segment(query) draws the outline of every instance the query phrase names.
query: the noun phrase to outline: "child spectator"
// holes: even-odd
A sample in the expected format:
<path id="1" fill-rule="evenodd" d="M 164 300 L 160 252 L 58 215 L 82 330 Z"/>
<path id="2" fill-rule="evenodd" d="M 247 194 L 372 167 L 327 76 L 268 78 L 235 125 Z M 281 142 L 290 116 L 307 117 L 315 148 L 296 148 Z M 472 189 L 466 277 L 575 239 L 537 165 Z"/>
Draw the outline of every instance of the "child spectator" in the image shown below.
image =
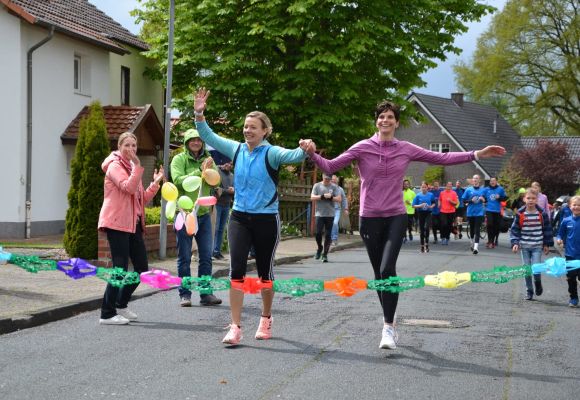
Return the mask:
<path id="1" fill-rule="evenodd" d="M 522 264 L 529 265 L 536 264 L 541 262 L 541 254 L 543 249 L 545 255 L 549 254 L 549 247 L 554 245 L 551 225 L 546 211 L 536 205 L 538 197 L 537 191 L 532 188 L 528 188 L 524 196 L 525 205 L 518 210 L 514 219 L 510 232 L 510 236 L 513 252 L 521 251 Z M 541 274 L 533 274 L 536 297 L 544 293 L 541 281 Z M 533 300 L 534 290 L 531 276 L 527 276 L 525 279 L 527 291 L 526 300 Z"/>
<path id="2" fill-rule="evenodd" d="M 556 239 L 559 246 L 565 245 L 565 256 L 566 260 L 580 260 L 580 196 L 575 196 L 570 199 L 569 203 L 572 215 L 563 219 Z M 567 272 L 568 289 L 570 296 L 569 307 L 578 307 L 578 300 L 577 281 L 580 280 L 580 268 Z"/>

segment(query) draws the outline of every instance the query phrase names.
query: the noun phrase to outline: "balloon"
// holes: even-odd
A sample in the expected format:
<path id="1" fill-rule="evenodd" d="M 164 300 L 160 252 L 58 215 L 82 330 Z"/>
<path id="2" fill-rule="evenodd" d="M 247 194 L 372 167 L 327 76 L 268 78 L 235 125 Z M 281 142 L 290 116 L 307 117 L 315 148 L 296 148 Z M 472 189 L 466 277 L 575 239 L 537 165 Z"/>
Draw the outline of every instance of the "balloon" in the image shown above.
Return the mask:
<path id="1" fill-rule="evenodd" d="M 175 218 L 174 227 L 177 231 L 181 230 L 185 222 L 184 216 L 182 212 L 179 212 Z"/>
<path id="2" fill-rule="evenodd" d="M 211 206 L 216 204 L 217 202 L 217 198 L 213 196 L 203 196 L 205 197 L 200 197 L 198 198 L 196 203 L 201 206 Z"/>
<path id="3" fill-rule="evenodd" d="M 177 200 L 178 194 L 178 190 L 176 186 L 172 183 L 171 182 L 168 182 L 164 183 L 161 189 L 162 197 L 167 201 L 173 201 Z"/>
<path id="4" fill-rule="evenodd" d="M 221 181 L 219 173 L 212 169 L 208 168 L 202 173 L 202 177 L 206 182 L 208 184 L 211 186 L 217 186 L 220 182 Z"/>
<path id="5" fill-rule="evenodd" d="M 202 182 L 201 177 L 197 176 L 190 176 L 186 178 L 185 178 L 182 184 L 183 188 L 186 192 L 193 192 L 198 189 Z"/>
<path id="6" fill-rule="evenodd" d="M 192 209 L 194 204 L 193 203 L 192 199 L 187 196 L 183 195 L 185 196 L 181 196 L 178 201 L 177 204 L 180 208 L 186 210 L 190 210 Z"/>
<path id="7" fill-rule="evenodd" d="M 185 219 L 185 223 L 187 234 L 190 236 L 195 235 L 197 232 L 198 227 L 197 224 L 197 219 L 195 214 L 189 213 L 188 213 Z"/>
<path id="8" fill-rule="evenodd" d="M 166 205 L 165 214 L 167 219 L 172 219 L 175 217 L 176 207 L 176 202 L 174 201 L 168 201 Z"/>

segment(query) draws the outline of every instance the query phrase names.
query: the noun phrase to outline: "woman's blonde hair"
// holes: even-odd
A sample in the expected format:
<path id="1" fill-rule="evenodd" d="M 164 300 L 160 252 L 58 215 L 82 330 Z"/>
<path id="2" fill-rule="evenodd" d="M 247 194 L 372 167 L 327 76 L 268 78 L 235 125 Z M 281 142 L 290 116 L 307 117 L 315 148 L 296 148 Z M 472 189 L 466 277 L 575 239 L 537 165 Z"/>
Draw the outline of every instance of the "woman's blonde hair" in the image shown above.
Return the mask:
<path id="1" fill-rule="evenodd" d="M 123 143 L 127 138 L 131 138 L 135 140 L 137 143 L 137 137 L 131 132 L 128 131 L 123 133 L 119 136 L 117 144 L 117 148 L 120 148 Z"/>
<path id="2" fill-rule="evenodd" d="M 246 118 L 256 118 L 260 120 L 262 124 L 262 128 L 266 130 L 267 132 L 264 138 L 266 138 L 270 136 L 272 132 L 273 128 L 272 124 L 269 118 L 265 113 L 258 111 L 254 111 L 247 114 Z"/>

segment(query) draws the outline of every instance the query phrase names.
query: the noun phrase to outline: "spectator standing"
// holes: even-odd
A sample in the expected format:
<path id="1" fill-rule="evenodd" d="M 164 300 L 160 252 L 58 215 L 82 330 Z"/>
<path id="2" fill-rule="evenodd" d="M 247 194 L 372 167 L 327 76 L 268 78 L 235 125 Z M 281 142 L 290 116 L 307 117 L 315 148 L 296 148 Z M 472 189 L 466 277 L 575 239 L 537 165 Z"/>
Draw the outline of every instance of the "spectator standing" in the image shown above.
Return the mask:
<path id="1" fill-rule="evenodd" d="M 541 208 L 547 213 L 549 218 L 551 217 L 550 210 L 550 206 L 546 195 L 542 193 L 541 188 L 541 186 L 539 182 L 532 182 L 531 187 L 535 189 L 538 193 L 538 196 L 537 205 Z"/>
<path id="2" fill-rule="evenodd" d="M 220 184 L 216 189 L 216 195 L 218 199 L 215 207 L 216 211 L 216 222 L 213 252 L 213 258 L 220 260 L 226 258 L 222 255 L 221 251 L 223 240 L 229 217 L 235 191 L 233 185 L 232 161 L 230 160 L 219 166 Z"/>
<path id="3" fill-rule="evenodd" d="M 195 176 L 201 177 L 203 171 L 207 168 L 217 169 L 209 153 L 205 149 L 205 145 L 196 129 L 190 129 L 185 132 L 183 151 L 175 156 L 171 163 L 171 176 L 181 196 L 188 196 L 195 203 L 200 194 L 199 190 L 192 192 L 186 192 L 182 185 L 186 177 Z M 197 208 L 197 231 L 195 237 L 198 254 L 198 277 L 212 276 L 212 251 L 213 247 L 212 224 L 209 207 L 201 206 Z M 178 253 L 177 262 L 178 277 L 191 277 L 191 265 L 193 237 L 188 234 L 185 225 L 176 232 Z M 180 307 L 191 307 L 191 291 L 180 286 L 178 290 L 180 298 Z M 220 305 L 222 301 L 213 294 L 200 294 L 200 304 L 206 306 Z M 201 196 L 209 196 L 213 188 L 204 181 L 201 188 Z"/>
<path id="4" fill-rule="evenodd" d="M 339 230 L 339 223 L 342 213 L 344 212 L 348 213 L 348 202 L 343 188 L 339 184 L 339 179 L 337 175 L 332 175 L 331 182 L 337 186 L 341 197 L 341 202 L 334 202 L 335 212 L 332 230 L 331 235 L 332 245 L 336 246 L 338 244 Z"/>
<path id="5" fill-rule="evenodd" d="M 315 213 L 316 223 L 316 231 L 315 238 L 317 245 L 317 249 L 315 257 L 316 260 L 322 259 L 322 262 L 328 262 L 328 254 L 331 243 L 331 233 L 335 216 L 335 204 L 340 204 L 341 200 L 341 196 L 337 185 L 331 182 L 332 175 L 324 172 L 322 181 L 316 183 L 313 187 L 311 194 L 311 200 L 315 203 L 316 209 Z M 325 233 L 324 246 L 322 242 L 322 236 L 323 230 Z"/>
<path id="6" fill-rule="evenodd" d="M 130 258 L 135 272 L 140 273 L 148 270 L 148 260 L 143 235 L 145 228 L 145 206 L 155 195 L 159 189 L 159 183 L 163 178 L 164 174 L 163 167 L 154 171 L 153 180 L 145 191 L 142 184 L 142 177 L 144 170 L 137 155 L 137 138 L 132 132 L 125 132 L 118 137 L 118 150 L 111 153 L 103 162 L 101 167 L 105 174 L 104 185 L 104 197 L 97 228 L 106 232 L 111 254 L 111 260 L 114 266 L 127 271 Z M 136 314 L 128 309 L 128 303 L 138 284 L 125 285 L 120 288 L 108 283 L 103 298 L 101 310 L 100 324 L 109 325 L 124 325 L 138 318 Z"/>

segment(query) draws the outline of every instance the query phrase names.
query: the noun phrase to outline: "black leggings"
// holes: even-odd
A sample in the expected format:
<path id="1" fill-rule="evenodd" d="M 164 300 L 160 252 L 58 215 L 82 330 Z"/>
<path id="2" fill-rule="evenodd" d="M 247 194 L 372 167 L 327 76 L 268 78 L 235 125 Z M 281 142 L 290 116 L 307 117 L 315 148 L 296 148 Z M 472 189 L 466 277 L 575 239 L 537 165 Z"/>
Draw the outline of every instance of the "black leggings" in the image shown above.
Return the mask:
<path id="1" fill-rule="evenodd" d="M 455 213 L 441 213 L 440 215 L 441 227 L 441 238 L 449 240 L 450 238 L 450 234 L 453 226 L 453 222 L 455 218 Z"/>
<path id="2" fill-rule="evenodd" d="M 501 216 L 499 212 L 486 212 L 487 219 L 486 224 L 488 236 L 488 243 L 495 243 L 497 238 L 499 237 L 500 231 Z"/>
<path id="3" fill-rule="evenodd" d="M 432 232 L 433 232 L 434 241 L 437 242 L 437 232 L 440 231 L 441 225 L 441 214 L 432 214 L 431 223 Z"/>
<path id="4" fill-rule="evenodd" d="M 397 276 L 396 271 L 396 263 L 402 244 L 403 236 L 407 227 L 407 215 L 403 214 L 389 217 L 360 217 L 360 233 L 366 248 L 374 273 L 375 279 L 386 279 L 393 276 Z M 377 292 L 383 311 L 385 323 L 393 323 L 399 296 L 398 293 L 392 293 L 384 291 L 377 291 Z"/>
<path id="5" fill-rule="evenodd" d="M 432 213 L 429 211 L 418 211 L 419 223 L 420 237 L 421 245 L 429 244 L 429 233 L 431 221 Z"/>
<path id="6" fill-rule="evenodd" d="M 142 233 L 142 228 L 140 222 L 137 222 L 135 233 L 124 232 L 107 228 L 106 233 L 110 248 L 113 267 L 119 267 L 126 271 L 128 270 L 128 263 L 130 258 L 133 265 L 133 270 L 139 274 L 148 270 L 148 262 L 147 255 Z M 116 308 L 126 308 L 131 296 L 138 286 L 138 284 L 125 285 L 120 288 L 114 286 L 109 283 L 106 287 L 101 308 L 101 319 L 108 319 L 117 315 Z"/>
<path id="7" fill-rule="evenodd" d="M 473 217 L 468 217 L 469 226 L 469 230 L 471 238 L 471 240 L 475 243 L 479 243 L 481 226 L 484 220 L 484 216 L 471 216 Z"/>
<path id="8" fill-rule="evenodd" d="M 275 257 L 275 252 L 279 242 L 280 236 L 280 227 L 278 214 L 257 214 L 240 212 L 234 210 L 231 214 L 228 229 L 228 242 L 230 249 L 230 271 L 229 278 L 235 280 L 241 280 L 246 277 L 248 256 L 252 244 L 255 251 L 256 264 L 258 275 L 262 280 L 274 280 L 273 268 Z"/>
<path id="9" fill-rule="evenodd" d="M 316 216 L 316 231 L 315 238 L 318 248 L 318 253 L 323 252 L 324 255 L 327 255 L 330 248 L 331 242 L 331 236 L 334 218 L 335 217 L 326 217 Z M 322 235 L 323 229 L 325 231 L 324 248 L 322 242 Z"/>

